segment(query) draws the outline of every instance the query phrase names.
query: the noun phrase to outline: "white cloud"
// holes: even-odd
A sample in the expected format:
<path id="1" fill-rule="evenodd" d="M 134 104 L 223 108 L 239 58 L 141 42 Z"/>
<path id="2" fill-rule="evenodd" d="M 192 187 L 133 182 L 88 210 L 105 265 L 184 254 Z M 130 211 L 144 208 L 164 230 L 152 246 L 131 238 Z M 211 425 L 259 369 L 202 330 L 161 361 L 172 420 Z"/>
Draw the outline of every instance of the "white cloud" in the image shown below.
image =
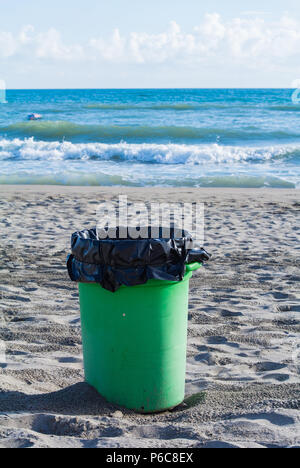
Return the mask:
<path id="1" fill-rule="evenodd" d="M 90 47 L 96 51 L 97 51 L 98 55 L 105 60 L 112 61 L 117 61 L 125 59 L 126 47 L 126 40 L 121 37 L 119 29 L 115 29 L 111 37 L 107 40 L 101 38 L 95 39 L 91 39 L 89 42 Z"/>
<path id="2" fill-rule="evenodd" d="M 144 64 L 181 63 L 186 65 L 203 63 L 207 60 L 218 62 L 231 61 L 251 67 L 260 66 L 267 64 L 283 63 L 300 55 L 300 22 L 286 15 L 276 22 L 272 22 L 257 16 L 253 15 L 225 20 L 217 13 L 205 15 L 202 22 L 186 33 L 174 20 L 164 32 L 152 34 L 148 32 L 134 32 L 124 35 L 117 29 L 108 37 L 99 36 L 89 38 L 84 44 L 66 44 L 60 32 L 53 28 L 45 32 L 36 31 L 34 27 L 30 25 L 24 26 L 18 34 L 14 35 L 10 32 L 0 31 L 0 58 L 22 57 L 22 55 L 42 61 L 48 60 L 55 61 L 94 61 L 115 63 Z"/>
<path id="3" fill-rule="evenodd" d="M 63 43 L 60 33 L 53 28 L 45 33 L 39 33 L 35 38 L 33 42 L 35 50 L 35 54 L 38 59 L 48 59 L 46 58 L 57 60 L 76 60 L 84 58 L 83 52 L 83 48 L 79 45 L 75 45 L 67 46 Z"/>
<path id="4" fill-rule="evenodd" d="M 83 50 L 82 46 L 76 44 L 68 46 L 64 44 L 60 33 L 56 29 L 52 28 L 45 32 L 36 32 L 35 28 L 31 25 L 25 25 L 16 36 L 9 32 L 0 32 L 0 58 L 7 58 L 18 54 L 19 56 L 26 55 L 34 58 L 41 59 L 66 60 L 77 60 L 83 58 Z"/>
<path id="5" fill-rule="evenodd" d="M 203 62 L 207 57 L 225 60 L 238 60 L 245 64 L 250 60 L 252 68 L 256 60 L 258 65 L 267 60 L 272 62 L 300 54 L 300 22 L 284 15 L 278 22 L 269 22 L 259 17 L 235 18 L 229 21 L 222 20 L 221 15 L 215 14 L 206 14 L 202 23 L 189 32 L 184 32 L 177 23 L 172 22 L 166 31 L 158 34 L 140 33 L 132 33 L 123 37 L 118 29 L 111 38 L 104 38 L 92 39 L 89 44 L 96 54 L 97 58 L 113 62 L 118 61 L 141 63 L 160 63 L 172 61 L 188 62 Z"/>

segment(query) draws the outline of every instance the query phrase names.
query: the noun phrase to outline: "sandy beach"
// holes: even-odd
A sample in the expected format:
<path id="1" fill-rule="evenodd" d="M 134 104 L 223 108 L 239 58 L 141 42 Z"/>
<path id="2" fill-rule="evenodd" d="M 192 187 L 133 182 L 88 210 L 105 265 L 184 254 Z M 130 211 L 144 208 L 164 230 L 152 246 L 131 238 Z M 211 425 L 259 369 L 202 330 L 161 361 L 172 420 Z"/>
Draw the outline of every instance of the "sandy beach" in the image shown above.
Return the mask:
<path id="1" fill-rule="evenodd" d="M 0 224 L 1 228 L 0 269 L 0 447 L 222 447 L 300 447 L 300 321 L 299 317 L 300 307 L 300 203 L 299 190 L 255 189 L 125 188 L 30 186 L 0 186 Z M 175 410 L 155 415 L 139 415 L 110 405 L 84 382 L 77 284 L 70 282 L 65 265 L 71 235 L 74 231 L 95 225 L 97 204 L 104 200 L 115 200 L 120 193 L 127 194 L 130 201 L 162 201 L 205 202 L 206 248 L 214 257 L 191 281 L 185 402 Z"/>

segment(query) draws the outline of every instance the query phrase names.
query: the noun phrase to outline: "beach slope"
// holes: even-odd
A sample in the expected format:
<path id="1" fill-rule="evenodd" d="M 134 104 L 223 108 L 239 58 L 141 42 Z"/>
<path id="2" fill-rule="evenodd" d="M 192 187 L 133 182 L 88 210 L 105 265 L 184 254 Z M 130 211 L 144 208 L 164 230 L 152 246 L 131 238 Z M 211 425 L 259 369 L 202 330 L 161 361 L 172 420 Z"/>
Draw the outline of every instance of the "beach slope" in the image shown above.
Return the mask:
<path id="1" fill-rule="evenodd" d="M 300 199 L 298 190 L 186 189 L 140 189 L 10 186 L 0 186 L 0 224 L 1 228 L 0 269 L 0 447 L 293 447 L 300 446 L 300 317 L 299 265 L 300 261 Z M 130 201 L 168 201 L 205 202 L 206 249 L 213 253 L 213 259 L 191 280 L 188 341 L 188 358 L 185 403 L 173 411 L 154 415 L 140 415 L 111 406 L 84 382 L 77 284 L 70 283 L 65 266 L 71 235 L 74 231 L 95 225 L 97 205 L 102 201 L 116 199 L 120 192 L 128 195 Z"/>

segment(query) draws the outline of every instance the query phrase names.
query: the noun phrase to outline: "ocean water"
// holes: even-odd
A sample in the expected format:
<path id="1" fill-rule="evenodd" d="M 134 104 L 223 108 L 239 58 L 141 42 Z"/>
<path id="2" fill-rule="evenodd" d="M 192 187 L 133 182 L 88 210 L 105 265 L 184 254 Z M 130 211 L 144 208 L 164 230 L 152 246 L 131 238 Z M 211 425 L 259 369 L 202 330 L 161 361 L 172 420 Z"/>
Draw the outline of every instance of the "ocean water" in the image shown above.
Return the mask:
<path id="1" fill-rule="evenodd" d="M 131 186 L 243 187 L 255 187 L 300 188 L 300 105 L 292 103 L 292 90 L 236 90 L 232 89 L 216 90 L 49 90 L 7 91 L 7 104 L 0 104 L 0 184 L 120 185 Z M 30 122 L 25 119 L 29 113 L 43 114 L 43 121 Z"/>

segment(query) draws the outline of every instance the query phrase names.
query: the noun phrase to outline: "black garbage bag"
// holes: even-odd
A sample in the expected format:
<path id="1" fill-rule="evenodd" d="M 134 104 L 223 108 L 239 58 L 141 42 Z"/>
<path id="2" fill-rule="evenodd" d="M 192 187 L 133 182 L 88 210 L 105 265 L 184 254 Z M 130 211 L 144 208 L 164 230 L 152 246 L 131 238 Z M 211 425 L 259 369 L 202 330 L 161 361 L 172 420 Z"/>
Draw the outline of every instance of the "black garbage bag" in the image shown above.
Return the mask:
<path id="1" fill-rule="evenodd" d="M 69 275 L 72 281 L 86 283 L 99 283 L 103 288 L 113 292 L 117 291 L 122 285 L 133 286 L 144 284 L 149 280 L 153 279 L 171 281 L 183 281 L 186 269 L 186 265 L 195 262 L 203 263 L 211 257 L 204 249 L 192 249 L 192 236 L 186 231 L 170 228 L 168 237 L 164 237 L 165 228 L 157 228 L 158 237 L 152 238 L 153 228 L 141 228 L 148 234 L 148 238 L 140 237 L 136 239 L 130 235 L 130 230 L 126 228 L 117 228 L 114 232 L 115 238 L 102 239 L 96 229 L 92 229 L 74 233 L 71 242 L 72 254 L 68 256 L 67 264 Z M 124 239 L 124 229 L 126 230 Z"/>

